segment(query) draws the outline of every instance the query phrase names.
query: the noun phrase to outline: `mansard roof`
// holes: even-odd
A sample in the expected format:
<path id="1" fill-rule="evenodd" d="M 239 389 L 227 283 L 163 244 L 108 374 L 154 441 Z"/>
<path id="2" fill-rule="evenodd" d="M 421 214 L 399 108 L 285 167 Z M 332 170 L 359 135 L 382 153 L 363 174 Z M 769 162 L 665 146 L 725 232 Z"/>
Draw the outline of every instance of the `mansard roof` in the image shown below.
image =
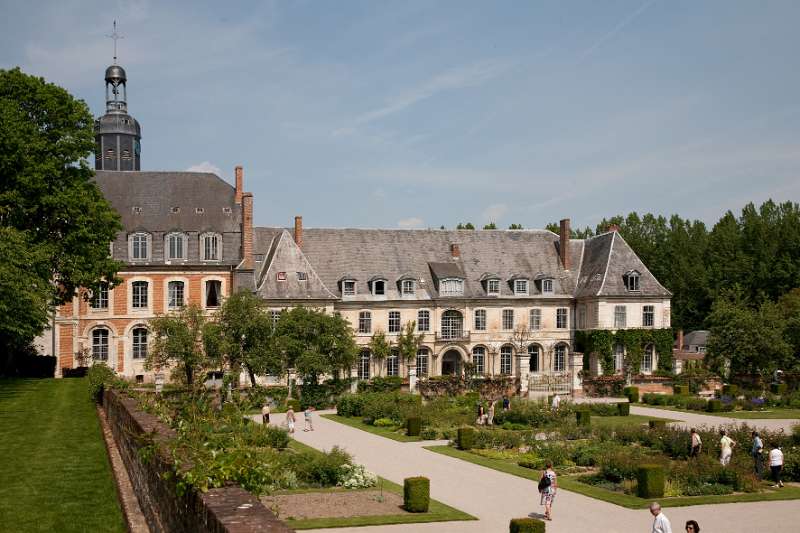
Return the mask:
<path id="1" fill-rule="evenodd" d="M 179 230 L 190 232 L 212 231 L 222 233 L 241 232 L 241 208 L 235 204 L 235 188 L 213 173 L 182 172 L 96 171 L 95 181 L 104 196 L 120 215 L 126 231 L 143 230 L 154 232 Z M 134 208 L 140 208 L 140 212 L 134 212 Z M 178 208 L 177 212 L 172 212 L 174 207 Z M 201 207 L 201 214 L 195 211 Z"/>

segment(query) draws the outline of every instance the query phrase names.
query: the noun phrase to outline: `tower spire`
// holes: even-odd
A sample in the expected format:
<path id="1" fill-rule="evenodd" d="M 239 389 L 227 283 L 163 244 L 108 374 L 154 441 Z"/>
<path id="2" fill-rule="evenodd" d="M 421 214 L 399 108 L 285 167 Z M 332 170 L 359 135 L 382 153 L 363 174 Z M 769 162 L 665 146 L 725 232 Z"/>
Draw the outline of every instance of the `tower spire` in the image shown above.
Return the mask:
<path id="1" fill-rule="evenodd" d="M 106 36 L 112 39 L 114 43 L 114 47 L 113 64 L 117 64 L 117 40 L 125 38 L 117 32 L 116 23 L 116 19 L 113 22 L 113 30 L 112 34 Z"/>

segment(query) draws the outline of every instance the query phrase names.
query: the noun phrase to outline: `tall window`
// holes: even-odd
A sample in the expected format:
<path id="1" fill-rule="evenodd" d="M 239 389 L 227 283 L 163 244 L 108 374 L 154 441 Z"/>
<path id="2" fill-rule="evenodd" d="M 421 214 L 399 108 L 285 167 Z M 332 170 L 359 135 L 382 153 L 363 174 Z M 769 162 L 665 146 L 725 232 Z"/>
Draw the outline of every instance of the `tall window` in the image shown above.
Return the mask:
<path id="1" fill-rule="evenodd" d="M 428 349 L 423 347 L 418 349 L 416 360 L 416 372 L 418 377 L 428 376 L 428 371 L 429 353 Z"/>
<path id="2" fill-rule="evenodd" d="M 514 291 L 516 295 L 528 295 L 528 280 L 520 279 L 514 280 Z"/>
<path id="3" fill-rule="evenodd" d="M 646 346 L 642 357 L 641 366 L 641 373 L 648 373 L 652 372 L 653 368 L 654 354 L 654 347 L 652 344 Z"/>
<path id="4" fill-rule="evenodd" d="M 143 359 L 147 357 L 148 341 L 148 332 L 146 328 L 140 327 L 132 329 L 132 354 L 134 359 Z"/>
<path id="5" fill-rule="evenodd" d="M 376 295 L 385 295 L 385 281 L 383 280 L 377 280 L 373 282 L 373 294 Z"/>
<path id="6" fill-rule="evenodd" d="M 541 309 L 531 309 L 530 311 L 529 324 L 530 330 L 541 330 Z"/>
<path id="7" fill-rule="evenodd" d="M 370 378 L 370 354 L 369 350 L 363 350 L 360 354 L 358 361 L 357 372 L 357 377 L 361 380 L 365 380 Z"/>
<path id="8" fill-rule="evenodd" d="M 418 332 L 425 332 L 430 331 L 430 311 L 426 310 L 419 310 L 418 312 L 417 327 Z"/>
<path id="9" fill-rule="evenodd" d="M 652 327 L 654 324 L 654 305 L 643 305 L 642 325 L 645 327 Z"/>
<path id="10" fill-rule="evenodd" d="M 488 279 L 487 282 L 487 295 L 500 295 L 500 279 Z"/>
<path id="11" fill-rule="evenodd" d="M 528 348 L 529 362 L 529 372 L 540 372 L 540 351 L 539 346 L 535 344 L 531 344 Z"/>
<path id="12" fill-rule="evenodd" d="M 131 238 L 131 259 L 136 260 L 145 260 L 149 258 L 148 241 L 148 235 L 144 233 L 136 233 Z"/>
<path id="13" fill-rule="evenodd" d="M 415 284 L 414 280 L 403 280 L 401 284 L 402 291 L 402 295 L 415 295 Z"/>
<path id="14" fill-rule="evenodd" d="M 551 279 L 546 279 L 542 280 L 542 293 L 553 293 L 553 280 Z"/>
<path id="15" fill-rule="evenodd" d="M 206 307 L 208 308 L 219 307 L 221 303 L 221 281 L 217 280 L 210 280 L 206 282 L 205 287 Z"/>
<path id="16" fill-rule="evenodd" d="M 614 309 L 614 328 L 626 328 L 626 306 L 622 305 L 617 305 Z"/>
<path id="17" fill-rule="evenodd" d="M 95 291 L 94 291 L 92 299 L 90 301 L 90 305 L 92 309 L 108 309 L 108 285 L 105 283 L 101 283 Z"/>
<path id="18" fill-rule="evenodd" d="M 178 233 L 174 233 L 167 236 L 167 258 L 170 260 L 176 260 L 185 259 L 185 239 L 183 234 Z"/>
<path id="19" fill-rule="evenodd" d="M 502 329 L 507 330 L 513 330 L 514 326 L 514 309 L 502 309 Z"/>
<path id="20" fill-rule="evenodd" d="M 220 260 L 220 239 L 219 235 L 213 234 L 207 234 L 203 236 L 202 240 L 203 260 L 210 261 Z"/>
<path id="21" fill-rule="evenodd" d="M 352 296 L 356 294 L 356 282 L 353 280 L 344 280 L 342 283 L 342 291 L 344 296 Z"/>
<path id="22" fill-rule="evenodd" d="M 398 352 L 396 348 L 392 348 L 388 357 L 387 358 L 387 376 L 399 376 L 399 356 Z"/>
<path id="23" fill-rule="evenodd" d="M 553 358 L 553 370 L 556 372 L 564 372 L 566 368 L 566 345 L 560 344 L 555 347 Z"/>
<path id="24" fill-rule="evenodd" d="M 400 332 L 400 311 L 389 311 L 388 316 L 388 333 L 396 333 Z"/>
<path id="25" fill-rule="evenodd" d="M 441 296 L 458 296 L 463 295 L 463 280 L 459 279 L 446 279 L 441 281 L 440 286 L 440 292 L 439 290 Z"/>
<path id="26" fill-rule="evenodd" d="M 474 313 L 474 329 L 477 331 L 485 331 L 487 328 L 487 313 L 485 309 L 477 309 Z"/>
<path id="27" fill-rule="evenodd" d="M 170 281 L 168 284 L 168 307 L 173 309 L 183 307 L 184 303 L 184 294 L 185 286 L 183 281 Z"/>
<path id="28" fill-rule="evenodd" d="M 636 271 L 632 271 L 627 273 L 625 277 L 625 284 L 628 291 L 635 292 L 640 290 L 640 274 Z"/>
<path id="29" fill-rule="evenodd" d="M 585 329 L 586 325 L 586 306 L 581 304 L 578 308 L 578 323 L 577 325 L 578 329 Z"/>
<path id="30" fill-rule="evenodd" d="M 472 361 L 477 375 L 483 375 L 485 372 L 485 362 L 486 348 L 482 346 L 475 346 L 472 351 Z"/>
<path id="31" fill-rule="evenodd" d="M 95 329 L 92 333 L 92 356 L 95 361 L 108 361 L 109 349 L 109 331 L 106 329 Z"/>
<path id="32" fill-rule="evenodd" d="M 144 281 L 134 281 L 132 284 L 132 307 L 135 309 L 143 309 L 148 307 L 148 282 Z"/>
<path id="33" fill-rule="evenodd" d="M 500 348 L 500 373 L 504 375 L 510 375 L 512 371 L 512 347 L 507 345 Z"/>
<path id="34" fill-rule="evenodd" d="M 460 312 L 453 310 L 447 310 L 442 314 L 441 325 L 441 335 L 444 340 L 461 338 L 463 335 L 463 317 Z"/>
<path id="35" fill-rule="evenodd" d="M 556 328 L 560 329 L 564 329 L 568 328 L 568 308 L 558 308 L 556 316 Z"/>
<path id="36" fill-rule="evenodd" d="M 614 346 L 613 358 L 614 366 L 615 373 L 621 373 L 623 368 L 624 356 L 624 347 L 621 343 Z"/>
<path id="37" fill-rule="evenodd" d="M 358 332 L 361 333 L 371 333 L 371 312 L 367 311 L 363 311 L 359 313 Z"/>

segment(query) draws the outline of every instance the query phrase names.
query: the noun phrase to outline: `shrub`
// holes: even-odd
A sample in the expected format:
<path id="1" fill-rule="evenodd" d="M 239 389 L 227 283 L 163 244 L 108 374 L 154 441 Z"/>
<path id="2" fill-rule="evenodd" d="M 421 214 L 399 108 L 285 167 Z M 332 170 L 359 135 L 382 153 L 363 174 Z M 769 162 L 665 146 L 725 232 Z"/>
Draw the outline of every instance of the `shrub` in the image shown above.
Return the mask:
<path id="1" fill-rule="evenodd" d="M 286 400 L 286 404 L 287 410 L 290 406 L 295 412 L 298 412 L 302 410 L 302 408 L 300 400 L 294 399 L 288 399 Z"/>
<path id="2" fill-rule="evenodd" d="M 648 425 L 650 429 L 664 429 L 666 426 L 666 421 L 664 420 L 648 420 Z"/>
<path id="3" fill-rule="evenodd" d="M 435 428 L 428 427 L 421 429 L 419 435 L 422 440 L 437 440 L 440 436 L 439 432 Z"/>
<path id="4" fill-rule="evenodd" d="M 538 519 L 530 518 L 519 518 L 510 520 L 509 533 L 545 533 L 545 522 Z"/>
<path id="5" fill-rule="evenodd" d="M 318 453 L 314 452 L 310 452 L 299 454 L 297 465 L 298 473 L 308 481 L 325 487 L 338 485 L 343 473 L 342 465 L 351 464 L 351 456 L 346 452 L 338 447 L 334 446 L 329 452 Z"/>
<path id="6" fill-rule="evenodd" d="M 630 412 L 630 404 L 628 403 L 621 402 L 616 404 L 619 416 L 629 416 Z"/>
<path id="7" fill-rule="evenodd" d="M 522 433 L 515 431 L 499 430 L 474 430 L 472 444 L 472 448 L 487 449 L 509 449 L 518 448 L 523 444 Z"/>
<path id="8" fill-rule="evenodd" d="M 588 406 L 588 409 L 592 415 L 603 416 L 615 416 L 619 414 L 619 410 L 616 404 L 608 403 L 600 403 L 598 404 L 592 404 Z"/>
<path id="9" fill-rule="evenodd" d="M 348 394 L 344 394 L 338 399 L 336 407 L 337 407 L 337 414 L 346 417 L 357 417 L 362 416 L 364 401 L 364 395 Z"/>
<path id="10" fill-rule="evenodd" d="M 707 409 L 707 405 L 708 401 L 703 398 L 689 398 L 686 405 L 686 409 L 692 410 L 703 411 Z"/>
<path id="11" fill-rule="evenodd" d="M 722 395 L 725 396 L 736 396 L 738 392 L 738 386 L 733 384 L 726 384 L 728 385 L 723 385 L 722 390 Z"/>
<path id="12" fill-rule="evenodd" d="M 396 424 L 392 419 L 388 418 L 379 418 L 381 419 L 374 420 L 373 425 L 377 427 L 391 427 L 396 426 Z"/>
<path id="13" fill-rule="evenodd" d="M 787 385 L 784 383 L 774 383 L 770 385 L 770 393 L 778 395 L 782 395 L 786 394 L 787 390 Z"/>
<path id="14" fill-rule="evenodd" d="M 638 387 L 632 386 L 628 386 L 623 389 L 623 393 L 628 399 L 630 403 L 639 403 L 639 391 Z"/>
<path id="15" fill-rule="evenodd" d="M 707 408 L 708 412 L 719 412 L 723 411 L 723 405 L 721 400 L 717 399 L 712 399 L 707 402 Z"/>
<path id="16" fill-rule="evenodd" d="M 261 424 L 248 424 L 243 428 L 244 444 L 257 447 L 270 447 L 276 449 L 284 449 L 288 446 L 289 438 L 287 431 L 278 427 Z"/>
<path id="17" fill-rule="evenodd" d="M 377 477 L 374 473 L 370 472 L 362 465 L 342 464 L 338 485 L 350 489 L 359 489 L 372 487 L 377 484 Z"/>
<path id="18" fill-rule="evenodd" d="M 408 436 L 420 436 L 421 430 L 421 418 L 416 416 L 407 418 L 406 423 L 406 431 Z"/>
<path id="19" fill-rule="evenodd" d="M 689 393 L 689 386 L 687 385 L 673 385 L 673 394 L 676 395 L 688 395 Z"/>
<path id="20" fill-rule="evenodd" d="M 457 434 L 458 438 L 457 444 L 459 449 L 464 450 L 468 450 L 473 447 L 474 439 L 474 429 L 471 427 L 460 427 Z"/>
<path id="21" fill-rule="evenodd" d="M 424 477 L 413 477 L 404 479 L 404 507 L 406 511 L 414 513 L 423 513 L 428 511 L 430 500 L 430 482 L 428 478 Z"/>
<path id="22" fill-rule="evenodd" d="M 536 460 L 526 459 L 522 459 L 517 462 L 518 466 L 529 469 L 538 470 L 542 465 L 542 461 Z"/>
<path id="23" fill-rule="evenodd" d="M 587 410 L 580 410 L 575 412 L 576 417 L 576 421 L 579 426 L 589 426 L 591 422 L 591 413 Z"/>
<path id="24" fill-rule="evenodd" d="M 358 392 L 392 392 L 399 391 L 402 386 L 402 378 L 398 376 L 391 376 L 383 377 L 379 376 L 373 378 L 369 381 L 360 381 L 357 386 Z"/>
<path id="25" fill-rule="evenodd" d="M 103 391 L 105 387 L 113 382 L 115 378 L 115 374 L 113 370 L 104 363 L 94 363 L 89 369 L 87 373 L 91 396 L 96 402 L 101 403 Z"/>
<path id="26" fill-rule="evenodd" d="M 642 498 L 649 499 L 663 497 L 664 493 L 665 479 L 665 473 L 662 467 L 658 465 L 641 465 L 637 472 L 637 495 Z"/>

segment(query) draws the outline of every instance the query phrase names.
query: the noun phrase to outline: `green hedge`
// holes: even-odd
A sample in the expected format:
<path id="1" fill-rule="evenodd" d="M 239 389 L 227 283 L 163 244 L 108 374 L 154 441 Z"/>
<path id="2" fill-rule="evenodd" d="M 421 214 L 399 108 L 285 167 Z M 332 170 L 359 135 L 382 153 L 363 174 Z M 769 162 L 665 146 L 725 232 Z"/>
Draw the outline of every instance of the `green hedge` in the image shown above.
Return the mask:
<path id="1" fill-rule="evenodd" d="M 462 450 L 468 450 L 472 448 L 474 443 L 474 429 L 471 427 L 459 427 L 457 434 L 457 440 L 458 448 Z"/>
<path id="2" fill-rule="evenodd" d="M 666 421 L 664 420 L 649 420 L 648 423 L 650 429 L 665 429 L 666 427 Z"/>
<path id="3" fill-rule="evenodd" d="M 723 385 L 722 390 L 722 395 L 725 396 L 736 396 L 738 393 L 738 386 L 733 384 L 726 384 L 728 385 Z"/>
<path id="4" fill-rule="evenodd" d="M 302 410 L 302 408 L 300 400 L 294 399 L 287 399 L 286 402 L 287 410 L 289 406 L 290 407 L 296 412 L 298 412 Z"/>
<path id="5" fill-rule="evenodd" d="M 774 383 L 770 385 L 770 390 L 772 394 L 782 395 L 787 393 L 787 386 L 784 382 L 780 384 Z"/>
<path id="6" fill-rule="evenodd" d="M 689 386 L 687 385 L 673 385 L 673 394 L 678 395 L 688 395 L 689 393 Z"/>
<path id="7" fill-rule="evenodd" d="M 662 498 L 664 494 L 665 478 L 665 473 L 663 468 L 658 465 L 641 465 L 637 471 L 637 495 L 642 498 L 648 499 L 657 498 Z"/>
<path id="8" fill-rule="evenodd" d="M 579 410 L 575 412 L 576 416 L 576 421 L 578 426 L 589 426 L 591 422 L 591 415 L 590 411 L 586 410 Z"/>
<path id="9" fill-rule="evenodd" d="M 634 386 L 628 386 L 623 389 L 623 393 L 628 399 L 630 403 L 639 403 L 639 388 Z"/>
<path id="10" fill-rule="evenodd" d="M 428 478 L 424 477 L 413 477 L 404 479 L 404 507 L 406 511 L 413 513 L 423 513 L 428 511 L 430 502 L 430 482 Z"/>
<path id="11" fill-rule="evenodd" d="M 630 414 L 630 403 L 620 402 L 621 403 L 617 403 L 617 407 L 619 416 L 629 416 Z"/>
<path id="12" fill-rule="evenodd" d="M 707 408 L 708 412 L 723 412 L 723 405 L 721 400 L 717 399 L 713 399 L 708 401 Z"/>
<path id="13" fill-rule="evenodd" d="M 519 518 L 510 520 L 509 533 L 545 533 L 545 522 L 539 519 L 527 518 Z"/>
<path id="14" fill-rule="evenodd" d="M 421 417 L 409 417 L 406 421 L 406 431 L 408 436 L 419 436 L 421 431 Z"/>

